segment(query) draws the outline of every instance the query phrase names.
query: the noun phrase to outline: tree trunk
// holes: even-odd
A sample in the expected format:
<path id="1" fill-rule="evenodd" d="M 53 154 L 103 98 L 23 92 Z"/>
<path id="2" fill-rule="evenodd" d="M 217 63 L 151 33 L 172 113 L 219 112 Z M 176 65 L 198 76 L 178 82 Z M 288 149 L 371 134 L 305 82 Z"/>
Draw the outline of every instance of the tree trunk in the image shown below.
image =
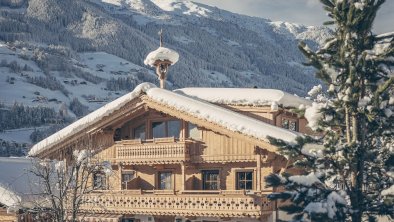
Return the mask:
<path id="1" fill-rule="evenodd" d="M 366 153 L 365 144 L 365 132 L 363 129 L 367 128 L 366 124 L 365 117 L 361 116 L 362 115 L 352 114 L 353 136 L 353 144 L 356 149 L 355 155 L 356 166 L 353 172 L 352 177 L 352 196 L 351 201 L 352 209 L 356 211 L 352 215 L 352 222 L 361 222 L 364 211 L 364 196 L 363 192 L 364 176 L 364 171 L 365 151 Z"/>

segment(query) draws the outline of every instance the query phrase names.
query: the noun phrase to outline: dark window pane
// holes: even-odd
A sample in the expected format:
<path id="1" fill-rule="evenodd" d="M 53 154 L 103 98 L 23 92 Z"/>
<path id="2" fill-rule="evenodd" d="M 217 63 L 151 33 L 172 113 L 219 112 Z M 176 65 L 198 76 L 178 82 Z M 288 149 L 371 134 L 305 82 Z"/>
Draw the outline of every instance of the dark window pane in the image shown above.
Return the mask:
<path id="1" fill-rule="evenodd" d="M 253 173 L 251 172 L 245 172 L 246 176 L 246 180 L 253 180 Z"/>
<path id="2" fill-rule="evenodd" d="M 246 184 L 244 189 L 251 190 L 253 189 L 253 185 L 252 181 L 246 181 Z"/>
<path id="3" fill-rule="evenodd" d="M 282 122 L 282 127 L 286 129 L 289 129 L 289 120 L 285 119 L 283 119 Z"/>
<path id="4" fill-rule="evenodd" d="M 297 130 L 297 126 L 295 121 L 290 121 L 289 129 L 293 131 L 296 131 Z"/>
<path id="5" fill-rule="evenodd" d="M 179 138 L 181 125 L 180 121 L 176 120 L 172 120 L 174 121 L 169 121 L 167 122 L 168 126 L 168 137 L 172 137 Z"/>
<path id="6" fill-rule="evenodd" d="M 165 122 L 153 122 L 152 125 L 153 138 L 161 138 L 166 137 L 165 132 L 166 134 L 165 129 Z"/>
<path id="7" fill-rule="evenodd" d="M 145 134 L 145 124 L 143 124 L 135 128 L 134 129 L 134 139 L 139 139 L 144 140 L 146 139 Z"/>
<path id="8" fill-rule="evenodd" d="M 93 185 L 95 189 L 105 189 L 106 187 L 106 179 L 104 174 L 100 172 L 99 173 L 95 173 L 93 176 Z"/>

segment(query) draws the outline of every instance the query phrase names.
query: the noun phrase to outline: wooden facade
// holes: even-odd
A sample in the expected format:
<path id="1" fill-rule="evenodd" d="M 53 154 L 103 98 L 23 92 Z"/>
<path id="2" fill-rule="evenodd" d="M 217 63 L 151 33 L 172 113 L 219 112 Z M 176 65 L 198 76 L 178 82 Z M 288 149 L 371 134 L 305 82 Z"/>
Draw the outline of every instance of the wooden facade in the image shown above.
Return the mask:
<path id="1" fill-rule="evenodd" d="M 214 124 L 162 105 L 142 95 L 92 126 L 83 134 L 74 135 L 65 142 L 56 145 L 39 154 L 40 158 L 70 159 L 72 150 L 88 147 L 95 151 L 95 158 L 100 161 L 110 161 L 114 173 L 106 178 L 105 187 L 83 197 L 86 203 L 81 208 L 81 212 L 88 212 L 97 218 L 112 215 L 121 215 L 110 221 L 201 221 L 268 221 L 274 210 L 274 203 L 268 201 L 267 195 L 273 191 L 265 188 L 264 177 L 271 173 L 283 170 L 289 161 L 275 152 L 276 148 L 267 142 L 229 130 L 222 126 Z M 220 106 L 278 127 L 283 127 L 300 132 L 307 133 L 306 121 L 297 117 L 294 113 L 284 109 L 273 111 L 268 107 Z"/>

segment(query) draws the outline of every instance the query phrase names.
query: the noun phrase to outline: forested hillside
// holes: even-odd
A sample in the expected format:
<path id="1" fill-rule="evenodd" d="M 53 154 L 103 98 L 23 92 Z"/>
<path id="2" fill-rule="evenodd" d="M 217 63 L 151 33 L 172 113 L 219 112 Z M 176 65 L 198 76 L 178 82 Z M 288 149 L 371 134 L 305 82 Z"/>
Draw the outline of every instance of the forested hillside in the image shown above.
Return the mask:
<path id="1" fill-rule="evenodd" d="M 313 71 L 302 66 L 304 59 L 296 47 L 300 39 L 316 46 L 331 34 L 329 30 L 317 27 L 309 27 L 236 14 L 208 6 L 187 1 L 168 0 L 4 0 L 0 3 L 0 102 L 3 112 L 0 116 L 0 124 L 3 130 L 26 128 L 31 133 L 31 127 L 41 127 L 40 131 L 53 131 L 53 125 L 69 123 L 108 102 L 128 92 L 138 84 L 145 81 L 157 83 L 157 79 L 152 70 L 142 64 L 145 56 L 159 45 L 157 32 L 162 28 L 164 32 L 164 45 L 179 52 L 180 60 L 170 71 L 167 84 L 171 89 L 193 86 L 218 87 L 245 87 L 276 88 L 303 96 L 317 81 L 313 76 Z M 20 106 L 27 110 L 41 109 L 44 116 L 39 120 L 21 122 L 7 112 Z M 10 137 L 0 133 L 0 139 L 10 142 Z M 23 138 L 19 141 L 32 142 L 30 138 Z"/>

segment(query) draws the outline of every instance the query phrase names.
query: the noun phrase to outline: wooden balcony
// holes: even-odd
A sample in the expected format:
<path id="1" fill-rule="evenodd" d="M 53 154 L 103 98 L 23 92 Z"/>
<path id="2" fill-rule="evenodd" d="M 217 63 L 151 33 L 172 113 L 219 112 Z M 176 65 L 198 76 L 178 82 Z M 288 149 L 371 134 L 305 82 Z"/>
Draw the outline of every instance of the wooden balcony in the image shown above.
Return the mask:
<path id="1" fill-rule="evenodd" d="M 264 194 L 251 192 L 247 194 L 243 191 L 184 191 L 179 193 L 173 192 L 169 193 L 165 192 L 133 190 L 125 191 L 102 191 L 89 194 L 83 197 L 84 198 L 81 210 L 89 212 L 112 214 L 134 214 L 172 216 L 185 216 L 224 217 L 249 218 L 258 218 L 264 215 L 270 214 L 273 210 L 272 203 L 268 201 Z"/>
<path id="2" fill-rule="evenodd" d="M 114 152 L 114 157 L 112 161 L 117 163 L 136 164 L 134 165 L 143 164 L 167 164 L 184 162 L 189 160 L 189 142 L 185 141 L 177 141 L 172 137 L 170 138 L 158 138 L 147 140 L 125 140 L 114 143 L 116 144 L 113 146 Z"/>

